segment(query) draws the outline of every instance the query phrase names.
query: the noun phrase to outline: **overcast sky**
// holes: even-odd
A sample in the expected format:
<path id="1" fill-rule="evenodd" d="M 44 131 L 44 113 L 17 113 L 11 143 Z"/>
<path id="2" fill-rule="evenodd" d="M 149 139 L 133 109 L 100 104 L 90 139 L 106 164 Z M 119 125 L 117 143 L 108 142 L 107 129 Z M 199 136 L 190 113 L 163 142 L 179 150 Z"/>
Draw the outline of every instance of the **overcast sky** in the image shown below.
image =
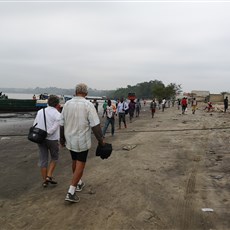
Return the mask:
<path id="1" fill-rule="evenodd" d="M 92 89 L 114 89 L 152 80 L 160 80 L 166 85 L 170 83 L 181 84 L 182 90 L 186 92 L 193 90 L 209 90 L 212 94 L 230 90 L 230 1 L 202 2 L 189 1 L 185 2 L 173 1 L 149 2 L 95 1 L 43 2 L 27 1 L 0 1 L 0 87 L 26 88 L 47 87 L 74 88 L 77 83 L 84 82 Z"/>

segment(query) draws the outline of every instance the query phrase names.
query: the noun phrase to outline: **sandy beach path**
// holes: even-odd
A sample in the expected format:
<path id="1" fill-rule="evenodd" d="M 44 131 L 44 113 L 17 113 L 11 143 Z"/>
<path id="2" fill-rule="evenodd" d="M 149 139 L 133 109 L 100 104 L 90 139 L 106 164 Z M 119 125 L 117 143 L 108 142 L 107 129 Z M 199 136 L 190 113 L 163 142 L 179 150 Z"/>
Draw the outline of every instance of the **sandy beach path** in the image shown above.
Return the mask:
<path id="1" fill-rule="evenodd" d="M 115 137 L 110 136 L 109 129 L 105 141 L 113 144 L 113 153 L 109 159 L 103 160 L 95 156 L 96 141 L 93 136 L 93 146 L 90 152 L 83 179 L 86 185 L 83 191 L 78 193 L 81 200 L 76 204 L 68 204 L 64 200 L 71 178 L 71 161 L 69 153 L 65 148 L 61 149 L 60 160 L 54 175 L 58 182 L 58 186 L 50 186 L 46 189 L 42 188 L 37 159 L 38 153 L 36 144 L 28 141 L 25 135 L 33 120 L 29 119 L 8 129 L 6 124 L 0 131 L 0 169 L 1 173 L 0 184 L 0 214 L 1 230 L 20 229 L 115 229 L 230 229 L 230 184 L 229 119 L 230 113 L 205 113 L 201 108 L 193 115 L 190 108 L 185 116 L 181 115 L 181 111 L 174 107 L 168 108 L 163 112 L 158 110 L 152 120 L 149 109 L 149 103 L 142 110 L 139 118 L 134 118 L 133 122 L 128 124 L 128 128 L 117 129 L 118 120 L 116 120 Z M 214 211 L 202 211 L 202 208 L 210 208 Z M 133 148 L 129 151 L 123 150 L 127 146 Z M 22 135 L 6 136 L 10 134 L 17 133 Z"/>

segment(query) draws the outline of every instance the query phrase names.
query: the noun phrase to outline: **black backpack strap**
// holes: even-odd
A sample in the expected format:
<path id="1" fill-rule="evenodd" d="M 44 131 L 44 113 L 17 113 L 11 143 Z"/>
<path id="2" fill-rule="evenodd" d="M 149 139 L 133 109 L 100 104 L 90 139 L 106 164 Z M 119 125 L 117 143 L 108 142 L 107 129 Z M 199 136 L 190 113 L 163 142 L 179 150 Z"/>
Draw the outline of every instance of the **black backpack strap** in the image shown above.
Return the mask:
<path id="1" fill-rule="evenodd" d="M 47 132 L 46 120 L 45 109 L 46 108 L 43 108 L 43 112 L 44 118 L 45 128 Z"/>

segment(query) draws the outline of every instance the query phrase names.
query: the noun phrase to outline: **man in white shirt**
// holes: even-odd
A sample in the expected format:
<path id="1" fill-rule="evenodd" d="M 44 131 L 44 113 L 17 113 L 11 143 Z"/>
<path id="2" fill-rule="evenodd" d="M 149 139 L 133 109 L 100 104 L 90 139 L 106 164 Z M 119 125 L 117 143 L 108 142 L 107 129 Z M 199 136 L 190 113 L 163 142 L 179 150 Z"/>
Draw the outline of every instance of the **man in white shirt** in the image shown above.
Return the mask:
<path id="1" fill-rule="evenodd" d="M 75 89 L 76 96 L 70 100 L 66 102 L 62 110 L 61 116 L 60 129 L 60 144 L 68 149 L 69 149 L 72 159 L 72 165 L 73 175 L 70 187 L 69 188 L 65 200 L 71 202 L 77 202 L 81 199 L 76 195 L 77 186 L 82 177 L 86 162 L 88 154 L 88 152 L 91 147 L 91 128 L 94 134 L 98 141 L 100 145 L 104 145 L 103 137 L 101 129 L 100 122 L 97 112 L 93 104 L 89 101 L 85 99 L 88 92 L 88 88 L 85 84 L 81 83 L 76 86 L 76 91 Z"/>
<path id="2" fill-rule="evenodd" d="M 164 112 L 165 107 L 166 103 L 166 99 L 164 98 L 163 97 L 162 104 L 162 112 Z"/>
<path id="3" fill-rule="evenodd" d="M 115 127 L 114 128 L 115 120 L 114 116 L 116 112 L 116 109 L 114 105 L 113 106 L 110 99 L 109 99 L 107 104 L 106 107 L 106 120 L 102 131 L 103 135 L 104 138 L 105 136 L 105 134 L 107 129 L 110 123 L 111 125 L 111 132 L 112 136 L 114 135 Z"/>
<path id="4" fill-rule="evenodd" d="M 121 121 L 123 121 L 125 129 L 126 127 L 127 129 L 126 119 L 125 114 L 126 116 L 126 110 L 130 109 L 129 108 L 127 103 L 125 102 L 123 96 L 120 100 L 119 104 L 118 102 L 117 110 L 119 125 L 119 129 L 121 129 Z"/>
<path id="5" fill-rule="evenodd" d="M 57 182 L 53 179 L 52 175 L 56 166 L 59 156 L 59 145 L 58 140 L 59 142 L 60 118 L 60 114 L 58 110 L 59 106 L 59 99 L 58 97 L 54 95 L 50 95 L 48 99 L 48 107 L 45 108 L 43 113 L 43 109 L 39 110 L 34 121 L 34 125 L 37 123 L 36 127 L 47 131 L 48 134 L 45 140 L 40 144 L 38 144 L 39 150 L 39 165 L 41 169 L 41 173 L 43 180 L 42 186 L 47 187 L 49 183 L 52 184 L 57 184 Z M 45 113 L 46 122 L 46 126 L 45 128 L 44 111 Z M 49 158 L 49 152 L 51 158 L 50 162 L 48 162 Z"/>

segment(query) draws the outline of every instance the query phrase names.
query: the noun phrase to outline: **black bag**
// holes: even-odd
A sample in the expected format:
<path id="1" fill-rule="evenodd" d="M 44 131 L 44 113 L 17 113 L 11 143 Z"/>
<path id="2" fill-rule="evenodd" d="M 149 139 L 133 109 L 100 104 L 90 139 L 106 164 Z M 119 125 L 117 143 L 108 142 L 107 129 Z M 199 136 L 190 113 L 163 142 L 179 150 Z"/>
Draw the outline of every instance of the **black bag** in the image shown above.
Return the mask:
<path id="1" fill-rule="evenodd" d="M 106 159 L 111 155 L 112 151 L 112 144 L 106 143 L 102 146 L 100 145 L 97 146 L 96 152 L 96 156 L 100 156 L 102 160 L 103 159 Z"/>
<path id="2" fill-rule="evenodd" d="M 37 123 L 29 129 L 28 140 L 29 140 L 36 143 L 41 143 L 46 139 L 47 135 L 46 119 L 44 108 L 43 109 L 44 118 L 45 126 L 46 130 L 42 130 L 42 129 L 36 127 Z"/>
<path id="3" fill-rule="evenodd" d="M 45 139 L 47 136 L 47 132 L 44 130 L 40 129 L 34 126 L 38 125 L 37 124 L 36 122 L 36 125 L 31 127 L 29 130 L 28 139 L 33 142 L 38 143 L 42 143 Z"/>

